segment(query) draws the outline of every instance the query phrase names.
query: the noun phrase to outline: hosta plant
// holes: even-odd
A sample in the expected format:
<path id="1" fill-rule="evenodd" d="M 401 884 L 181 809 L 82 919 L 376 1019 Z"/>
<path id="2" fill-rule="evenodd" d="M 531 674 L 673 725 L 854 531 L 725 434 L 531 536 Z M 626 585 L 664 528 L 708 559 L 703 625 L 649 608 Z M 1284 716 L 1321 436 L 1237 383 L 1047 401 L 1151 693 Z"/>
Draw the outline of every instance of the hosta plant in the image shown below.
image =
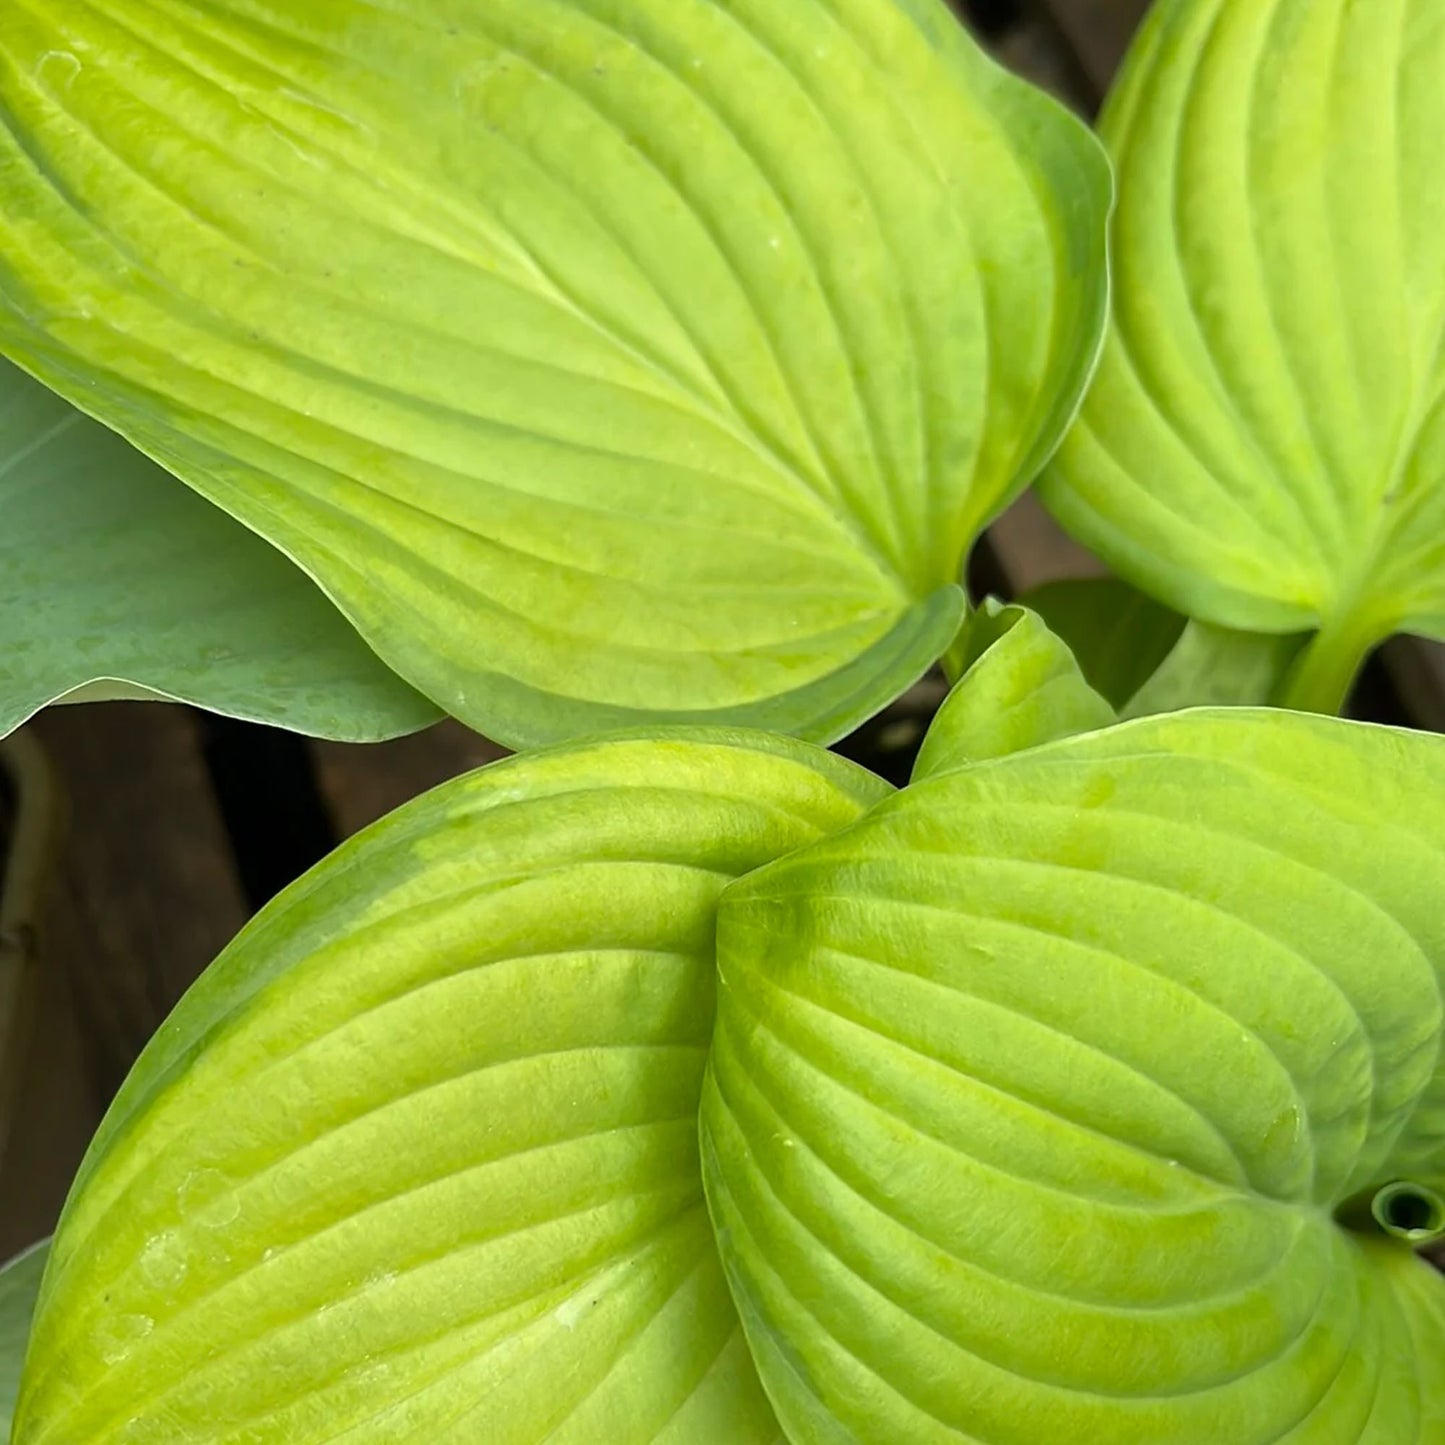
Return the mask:
<path id="1" fill-rule="evenodd" d="M 33 444 L 68 477 L 96 476 L 96 429 L 0 430 L 0 497 L 22 520 L 0 561 L 1 622 L 2 728 L 49 698 L 147 690 L 335 736 L 383 736 L 447 710 L 513 745 L 660 720 L 752 724 L 828 741 L 871 715 L 949 648 L 964 608 L 961 568 L 979 531 L 1049 458 L 1080 401 L 1104 326 L 1107 166 L 1080 125 L 984 59 L 938 0 L 335 0 L 297 5 L 274 0 L 30 0 L 0 36 L 0 349 L 245 524 L 235 528 L 111 441 L 106 487 L 24 487 Z M 1075 590 L 1057 622 L 1073 641 L 1102 613 L 1105 639 L 1122 637 L 1128 711 L 1264 699 L 1335 711 L 1370 647 L 1397 629 L 1445 637 L 1440 358 L 1445 354 L 1445 205 L 1431 150 L 1445 117 L 1443 0 L 1160 0 L 1101 121 L 1121 191 L 1111 233 L 1115 278 L 1102 371 L 1043 488 L 1058 517 L 1127 579 L 1173 610 L 1178 647 L 1147 671 L 1158 615 L 1141 641 L 1119 623 L 1118 583 Z M 7 373 L 19 413 L 50 413 Z M 214 574 L 229 583 L 213 600 L 196 583 Z M 273 542 L 318 588 L 246 532 Z"/>
<path id="2" fill-rule="evenodd" d="M 1441 229 L 1426 165 L 1440 112 L 1443 0 L 1165 0 L 1150 23 L 1104 126 L 1124 190 L 1114 235 L 1120 280 L 1102 375 L 1047 484 L 1054 508 L 1174 615 L 1112 583 L 966 612 L 959 571 L 977 532 L 1047 460 L 1075 412 L 1103 332 L 1108 169 L 1082 127 L 987 61 L 935 0 L 21 0 L 0 22 L 0 350 L 0 501 L 24 526 L 0 539 L 0 727 L 77 688 L 142 689 L 322 733 L 383 737 L 448 710 L 512 744 L 558 743 L 449 783 L 359 835 L 265 909 L 187 995 L 133 1070 L 87 1155 L 52 1245 L 0 1273 L 0 1403 L 16 1445 L 499 1442 L 503 1445 L 1041 1445 L 1434 1445 L 1445 1437 L 1445 1282 L 1416 1252 L 1445 1228 L 1445 739 L 1260 708 L 1160 709 L 1274 696 L 1333 711 L 1367 648 L 1397 626 L 1439 632 Z M 817 747 L 871 714 L 942 654 L 958 678 L 902 791 Z"/>
<path id="3" fill-rule="evenodd" d="M 14 1444 L 229 1442 L 923 1442 L 1432 1445 L 1445 1429 L 1445 1282 L 1411 1248 L 1445 1227 L 1445 738 L 1260 709 L 1204 710 L 1117 724 L 1035 618 L 1006 610 L 987 619 L 975 663 L 934 724 L 913 782 L 900 792 L 814 746 L 754 732 L 686 729 L 601 738 L 506 761 L 441 787 L 356 838 L 266 909 L 191 991 L 137 1065 L 91 1148 L 53 1244 L 21 1386 Z"/>

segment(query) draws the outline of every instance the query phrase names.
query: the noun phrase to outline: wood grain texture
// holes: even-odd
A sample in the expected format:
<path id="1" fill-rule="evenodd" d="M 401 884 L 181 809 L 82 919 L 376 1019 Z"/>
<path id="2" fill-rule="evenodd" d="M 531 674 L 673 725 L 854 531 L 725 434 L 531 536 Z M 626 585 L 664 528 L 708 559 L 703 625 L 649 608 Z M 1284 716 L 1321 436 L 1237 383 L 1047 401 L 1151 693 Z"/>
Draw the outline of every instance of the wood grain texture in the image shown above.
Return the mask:
<path id="1" fill-rule="evenodd" d="M 1007 581 L 1009 596 L 1018 596 L 1045 583 L 1064 579 L 1108 576 L 1108 570 L 1100 560 L 1065 533 L 1032 492 L 1025 494 L 991 526 L 988 536 L 990 547 Z"/>
<path id="2" fill-rule="evenodd" d="M 103 1112 L 89 1084 L 85 1041 L 81 1036 L 71 980 L 65 968 L 46 966 L 39 973 L 30 1029 L 18 1059 L 19 1096 L 23 1101 L 0 1157 L 0 1260 L 7 1259 L 52 1231 L 74 1174 Z"/>
<path id="3" fill-rule="evenodd" d="M 1135 31 L 1149 7 L 1149 0 L 1033 0 L 1035 8 L 1050 20 L 1077 61 L 1078 69 L 1093 94 L 1089 97 L 1096 105 L 1106 91 Z"/>
<path id="4" fill-rule="evenodd" d="M 49 1232 L 100 1111 L 86 1088 L 82 1049 L 66 970 L 44 967 L 40 949 L 41 928 L 60 843 L 53 770 L 38 741 L 24 730 L 0 742 L 0 1260 L 7 1258 Z"/>
<path id="5" fill-rule="evenodd" d="M 42 958 L 70 973 L 91 1081 L 97 1100 L 106 1103 L 140 1050 L 183 992 L 247 918 L 231 851 L 201 755 L 194 716 L 182 709 L 160 704 L 127 702 L 50 709 L 30 725 L 52 759 L 64 795 L 69 824 L 52 905 L 43 923 Z"/>
<path id="6" fill-rule="evenodd" d="M 311 746 L 321 792 L 339 836 L 347 837 L 404 803 L 444 781 L 507 755 L 507 750 L 451 719 L 419 733 L 385 743 L 366 745 L 314 741 Z"/>

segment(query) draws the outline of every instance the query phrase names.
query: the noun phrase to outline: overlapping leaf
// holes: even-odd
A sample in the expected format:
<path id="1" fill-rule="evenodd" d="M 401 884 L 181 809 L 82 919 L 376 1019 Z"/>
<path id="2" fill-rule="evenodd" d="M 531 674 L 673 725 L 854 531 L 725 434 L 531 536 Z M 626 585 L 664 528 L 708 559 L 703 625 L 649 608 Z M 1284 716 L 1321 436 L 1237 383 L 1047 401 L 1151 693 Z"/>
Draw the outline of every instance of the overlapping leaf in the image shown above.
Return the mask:
<path id="1" fill-rule="evenodd" d="M 1184 618 L 1120 580 L 1108 577 L 1062 581 L 1045 585 L 1025 595 L 1019 603 L 1037 614 L 1073 653 L 1085 678 L 1128 718 L 1198 706 L 1244 706 L 1269 704 L 1282 698 L 1308 635 L 1251 633 Z"/>
<path id="2" fill-rule="evenodd" d="M 988 597 L 972 617 L 951 656 L 961 674 L 932 723 L 918 756 L 913 780 L 1039 745 L 1054 739 L 1107 726 L 1115 720 L 1114 708 L 1086 681 L 1072 652 L 1038 615 L 1021 606 L 1005 606 Z"/>
<path id="3" fill-rule="evenodd" d="M 874 809 L 861 823 L 731 886 L 719 912 L 720 1016 L 703 1104 L 705 1176 L 725 1261 L 766 1386 L 793 1442 L 1108 1442 L 1112 1445 L 1428 1445 L 1445 1437 L 1445 1282 L 1400 1242 L 1342 1226 L 1380 1187 L 1407 1180 L 1437 1191 L 1445 1175 L 1445 913 L 1445 740 L 1299 716 L 1235 709 L 1138 721 L 926 779 Z"/>
<path id="4" fill-rule="evenodd" d="M 702 1202 L 695 1116 L 714 1010 L 714 901 L 727 880 L 853 820 L 887 785 L 815 748 L 756 735 L 697 732 L 647 741 L 610 741 L 507 761 L 434 791 L 347 845 L 262 914 L 184 1000 L 133 1072 L 90 1152 L 56 1238 L 17 1415 L 16 1445 L 188 1442 L 614 1442 L 618 1445 L 761 1445 L 779 1437 L 738 1329 Z"/>
<path id="5" fill-rule="evenodd" d="M 1039 616 L 1049 629 L 1068 646 L 1085 677 L 1116 708 L 1123 708 L 1162 665 L 1179 642 L 1188 620 L 1115 577 L 1068 578 L 1043 584 L 1019 597 L 1018 602 Z"/>
<path id="6" fill-rule="evenodd" d="M 11 1427 L 29 1328 L 47 1256 L 47 1248 L 43 1244 L 30 1249 L 0 1267 L 0 1443 L 9 1441 Z"/>
<path id="7" fill-rule="evenodd" d="M 1045 486 L 1044 497 L 1061 520 L 1123 574 L 1183 612 L 1216 624 L 1258 632 L 1322 631 L 1292 690 L 1302 704 L 1336 707 L 1365 650 L 1397 628 L 1445 637 L 1445 189 L 1439 182 L 1439 138 L 1445 131 L 1445 7 L 1440 0 L 1256 0 L 1162 0 L 1141 34 L 1101 126 L 1119 173 L 1120 201 L 1112 227 L 1115 282 L 1110 335 L 1096 385 Z"/>
<path id="8" fill-rule="evenodd" d="M 395 670 L 449 710 L 506 743 L 536 743 L 648 715 L 748 721 L 828 739 L 883 706 L 942 652 L 961 618 L 960 563 L 976 532 L 1043 463 L 1073 413 L 1102 329 L 1107 171 L 1093 139 L 1057 107 L 986 61 L 938 0 L 573 0 L 14 0 L 0 37 L 0 346 L 302 563 Z"/>
<path id="9" fill-rule="evenodd" d="M 93 683 L 92 695 L 161 695 L 235 716 L 332 738 L 366 742 L 417 729 L 438 717 L 436 710 L 381 663 L 319 590 L 270 546 L 195 495 L 116 436 L 0 360 L 0 736 L 51 701 Z"/>

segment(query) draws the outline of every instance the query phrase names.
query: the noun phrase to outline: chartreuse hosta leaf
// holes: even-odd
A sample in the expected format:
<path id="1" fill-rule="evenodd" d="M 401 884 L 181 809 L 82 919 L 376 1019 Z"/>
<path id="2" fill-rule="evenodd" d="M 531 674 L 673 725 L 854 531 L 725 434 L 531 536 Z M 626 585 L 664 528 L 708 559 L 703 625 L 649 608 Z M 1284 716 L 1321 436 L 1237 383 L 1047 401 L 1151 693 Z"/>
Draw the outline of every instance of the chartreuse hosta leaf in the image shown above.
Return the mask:
<path id="1" fill-rule="evenodd" d="M 1073 654 L 1036 614 L 1020 606 L 1006 606 L 989 597 L 973 615 L 948 658 L 949 666 L 961 674 L 928 731 L 915 766 L 914 779 L 1042 744 L 1053 739 L 1106 726 L 1115 721 L 1114 709 L 1087 683 Z"/>
<path id="2" fill-rule="evenodd" d="M 1320 631 L 1290 685 L 1291 700 L 1324 710 L 1336 707 L 1367 648 L 1399 628 L 1445 638 L 1445 196 L 1438 156 L 1445 120 L 1445 5 L 1439 0 L 1161 0 L 1139 38 L 1101 127 L 1118 169 L 1120 198 L 1112 229 L 1115 280 L 1111 332 L 1095 387 L 1046 485 L 1045 498 L 1063 522 L 1123 574 L 1183 612 L 1220 626 L 1266 632 Z"/>
<path id="3" fill-rule="evenodd" d="M 829 739 L 883 706 L 944 651 L 961 618 L 960 563 L 978 531 L 1045 461 L 1074 411 L 1102 333 L 1108 170 L 1096 142 L 1062 110 L 988 61 L 936 0 L 95 0 L 12 0 L 0 36 L 0 347 L 298 560 L 397 671 L 453 713 L 513 745 L 558 739 L 643 716 L 750 722 Z"/>
<path id="4" fill-rule="evenodd" d="M 620 1445 L 746 1445 L 780 1438 L 738 1329 L 703 1204 L 697 1149 L 697 1104 L 713 1018 L 715 901 L 727 880 L 846 824 L 887 785 L 811 746 L 753 734 L 701 731 L 640 741 L 608 741 L 511 760 L 439 788 L 349 843 L 261 914 L 186 997 L 141 1060 L 96 1137 L 57 1233 L 29 1353 L 16 1427 L 16 1445 L 159 1442 L 616 1442 Z"/>
<path id="5" fill-rule="evenodd" d="M 1238 708 L 1140 720 L 928 778 L 878 806 L 861 823 L 730 886 L 719 909 L 719 1019 L 703 1102 L 703 1164 L 723 1257 L 763 1379 L 791 1441 L 1130 1445 L 1431 1445 L 1445 1438 L 1445 1282 L 1409 1248 L 1438 1219 L 1445 1176 L 1445 1070 L 1441 1059 L 1445 940 L 1445 739 L 1292 714 Z"/>
<path id="6" fill-rule="evenodd" d="M 0 359 L 0 736 L 44 705 L 96 682 L 91 695 L 160 695 L 311 734 L 366 742 L 413 730 L 436 719 L 436 709 L 385 667 L 314 585 L 272 547 L 201 499 L 123 441 Z"/>
<path id="7" fill-rule="evenodd" d="M 47 1247 L 42 1244 L 27 1251 L 0 1267 L 0 1442 L 8 1442 L 30 1324 L 47 1255 Z"/>

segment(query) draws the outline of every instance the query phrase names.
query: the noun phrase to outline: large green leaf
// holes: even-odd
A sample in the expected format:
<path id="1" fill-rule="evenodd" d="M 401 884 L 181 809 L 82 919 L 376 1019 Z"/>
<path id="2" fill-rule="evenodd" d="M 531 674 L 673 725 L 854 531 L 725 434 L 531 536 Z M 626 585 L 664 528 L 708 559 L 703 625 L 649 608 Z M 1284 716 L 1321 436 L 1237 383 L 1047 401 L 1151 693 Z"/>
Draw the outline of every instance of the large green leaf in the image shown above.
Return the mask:
<path id="1" fill-rule="evenodd" d="M 89 695 L 162 695 L 235 716 L 332 738 L 367 742 L 418 729 L 438 717 L 436 710 L 381 663 L 319 590 L 270 546 L 167 475 L 113 433 L 86 418 L 9 364 L 0 360 L 0 736 L 52 701 L 95 683 Z"/>
<path id="2" fill-rule="evenodd" d="M 48 1253 L 47 1244 L 39 1244 L 0 1267 L 0 1445 L 9 1440 L 24 1355 L 32 1317 Z"/>
<path id="3" fill-rule="evenodd" d="M 752 722 L 830 740 L 901 693 L 949 644 L 961 616 L 960 566 L 972 539 L 1045 461 L 1074 412 L 1102 333 L 1108 171 L 1098 146 L 1074 119 L 985 58 L 938 0 L 189 0 L 14 0 L 0 36 L 0 347 L 301 562 L 394 669 L 453 713 L 508 744 L 531 744 L 649 717 Z"/>
<path id="4" fill-rule="evenodd" d="M 1322 633 L 1291 686 L 1298 703 L 1334 709 L 1368 648 L 1398 628 L 1445 638 L 1445 197 L 1437 154 L 1445 127 L 1445 9 L 1440 0 L 1162 0 L 1141 34 L 1101 126 L 1119 172 L 1120 203 L 1112 227 L 1115 281 L 1111 331 L 1096 385 L 1043 491 L 1056 516 L 1123 574 L 1181 611 L 1219 625 L 1252 631 Z"/>
<path id="5" fill-rule="evenodd" d="M 888 787 L 852 765 L 806 745 L 747 734 L 697 732 L 643 741 L 614 740 L 507 761 L 439 788 L 351 841 L 263 912 L 185 998 L 134 1070 L 93 1144 L 57 1233 L 17 1414 L 17 1444 L 377 1441 L 740 1445 L 778 1438 L 739 1332 L 702 1202 L 695 1115 L 713 1016 L 715 899 L 728 879 L 847 823 Z"/>
<path id="6" fill-rule="evenodd" d="M 1445 1179 L 1445 738 L 1241 708 L 1144 719 L 929 779 L 877 807 L 856 826 L 732 885 L 719 908 L 719 1021 L 703 1104 L 705 1177 L 724 1258 L 766 1387 L 795 1442 L 1105 1442 L 1120 1445 L 1432 1445 L 1445 1438 L 1445 1279 L 1375 1225 L 1346 1228 L 1378 1190 L 1405 1181 L 1438 1192 Z M 1438 1202 L 1388 1191 L 1381 1212 L 1397 1226 L 1438 1213 Z"/>

